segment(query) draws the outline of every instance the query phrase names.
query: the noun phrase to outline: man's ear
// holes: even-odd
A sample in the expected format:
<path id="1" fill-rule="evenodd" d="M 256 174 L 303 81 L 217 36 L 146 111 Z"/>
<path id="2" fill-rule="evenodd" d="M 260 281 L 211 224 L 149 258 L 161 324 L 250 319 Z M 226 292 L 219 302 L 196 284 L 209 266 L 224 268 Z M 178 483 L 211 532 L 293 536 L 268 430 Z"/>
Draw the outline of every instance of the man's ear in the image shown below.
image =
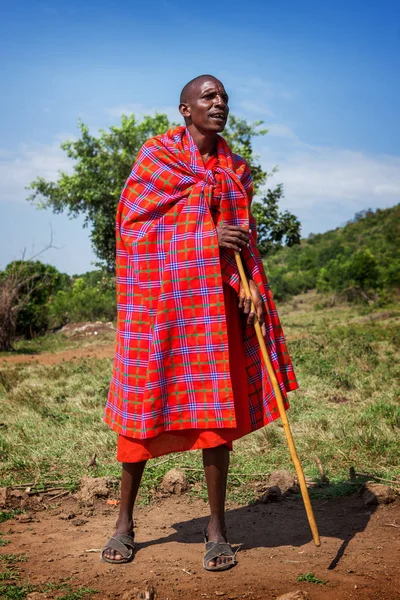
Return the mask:
<path id="1" fill-rule="evenodd" d="M 181 103 L 179 106 L 179 110 L 181 114 L 184 118 L 186 121 L 186 119 L 190 119 L 191 113 L 191 111 L 189 105 L 186 103 Z"/>

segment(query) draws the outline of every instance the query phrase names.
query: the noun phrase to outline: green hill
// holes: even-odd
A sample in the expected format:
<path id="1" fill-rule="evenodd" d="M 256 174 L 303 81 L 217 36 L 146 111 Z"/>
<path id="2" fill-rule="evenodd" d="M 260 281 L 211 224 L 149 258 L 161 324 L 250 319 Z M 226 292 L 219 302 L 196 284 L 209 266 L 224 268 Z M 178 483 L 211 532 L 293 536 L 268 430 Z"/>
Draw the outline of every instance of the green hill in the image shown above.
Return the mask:
<path id="1" fill-rule="evenodd" d="M 281 299 L 316 288 L 321 291 L 344 292 L 351 290 L 366 294 L 372 291 L 376 294 L 382 291 L 400 287 L 400 204 L 388 209 L 368 210 L 356 214 L 354 219 L 343 226 L 322 234 L 311 234 L 298 245 L 281 249 L 265 258 L 266 269 L 275 297 Z"/>

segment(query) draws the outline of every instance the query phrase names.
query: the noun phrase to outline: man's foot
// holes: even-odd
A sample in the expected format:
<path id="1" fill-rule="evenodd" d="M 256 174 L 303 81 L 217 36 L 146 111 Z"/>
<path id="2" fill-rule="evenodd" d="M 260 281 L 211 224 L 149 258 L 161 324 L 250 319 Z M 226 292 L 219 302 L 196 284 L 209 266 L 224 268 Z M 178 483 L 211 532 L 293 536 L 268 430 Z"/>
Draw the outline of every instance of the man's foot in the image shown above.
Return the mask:
<path id="1" fill-rule="evenodd" d="M 235 554 L 227 541 L 226 534 L 226 528 L 222 527 L 218 524 L 214 525 L 210 523 L 205 533 L 206 553 L 203 560 L 203 565 L 206 570 L 225 570 L 235 565 L 236 561 Z"/>
<path id="2" fill-rule="evenodd" d="M 118 563 L 132 561 L 134 550 L 133 541 L 134 537 L 133 526 L 133 521 L 124 526 L 117 526 L 117 529 L 104 548 L 101 554 L 102 559 L 108 562 L 113 562 Z M 122 546 L 118 545 L 122 543 Z"/>

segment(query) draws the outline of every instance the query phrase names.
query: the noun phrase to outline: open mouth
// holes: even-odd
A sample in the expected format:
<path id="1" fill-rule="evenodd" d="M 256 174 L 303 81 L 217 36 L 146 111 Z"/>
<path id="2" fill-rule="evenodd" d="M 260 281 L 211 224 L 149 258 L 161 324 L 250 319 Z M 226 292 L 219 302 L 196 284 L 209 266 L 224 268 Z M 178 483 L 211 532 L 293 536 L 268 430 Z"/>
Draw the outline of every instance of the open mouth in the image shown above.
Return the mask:
<path id="1" fill-rule="evenodd" d="M 225 113 L 213 113 L 215 114 L 211 114 L 210 117 L 211 118 L 217 121 L 221 122 L 225 122 L 226 118 L 224 114 Z"/>

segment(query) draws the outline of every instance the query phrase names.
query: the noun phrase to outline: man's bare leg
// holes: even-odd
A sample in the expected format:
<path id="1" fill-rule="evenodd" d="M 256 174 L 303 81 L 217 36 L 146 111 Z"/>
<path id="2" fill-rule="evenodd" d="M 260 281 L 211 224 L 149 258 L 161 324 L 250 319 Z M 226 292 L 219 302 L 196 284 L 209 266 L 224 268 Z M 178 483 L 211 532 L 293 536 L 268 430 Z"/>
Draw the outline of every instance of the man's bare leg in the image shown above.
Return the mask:
<path id="1" fill-rule="evenodd" d="M 143 473 L 147 461 L 143 461 L 136 463 L 122 463 L 122 470 L 121 493 L 121 499 L 119 515 L 116 524 L 116 530 L 113 536 L 124 534 L 132 535 L 133 531 L 133 510 Z M 119 561 L 122 557 L 118 552 L 108 547 L 104 552 L 104 556 L 111 560 Z"/>
<path id="2" fill-rule="evenodd" d="M 208 540 L 216 542 L 226 542 L 225 507 L 226 488 L 229 463 L 229 449 L 226 445 L 203 450 L 203 462 L 208 492 L 208 496 L 211 516 L 207 530 Z M 221 556 L 208 563 L 210 567 L 231 562 L 233 557 Z"/>

